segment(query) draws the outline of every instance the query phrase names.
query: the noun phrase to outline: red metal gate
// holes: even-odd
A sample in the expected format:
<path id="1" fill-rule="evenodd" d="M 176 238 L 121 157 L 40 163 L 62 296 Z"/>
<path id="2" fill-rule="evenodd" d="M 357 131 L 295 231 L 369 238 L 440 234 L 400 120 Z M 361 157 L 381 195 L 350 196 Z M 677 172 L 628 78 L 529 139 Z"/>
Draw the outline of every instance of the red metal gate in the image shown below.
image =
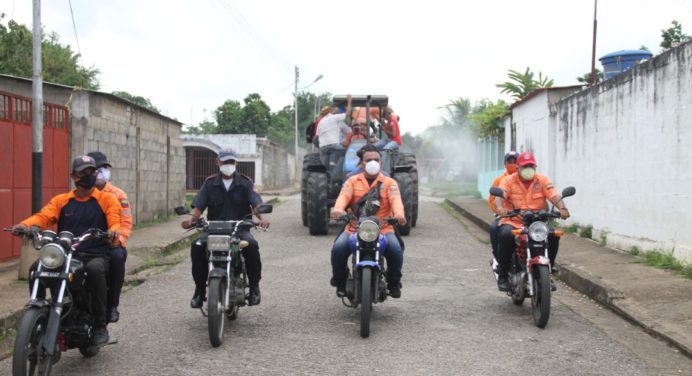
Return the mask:
<path id="1" fill-rule="evenodd" d="M 0 91 L 0 227 L 8 227 L 15 224 L 31 215 L 32 137 L 32 99 Z M 67 107 L 44 102 L 43 165 L 43 182 L 42 201 L 45 205 L 54 195 L 67 191 L 69 186 L 69 111 Z M 0 235 L 0 261 L 18 257 L 20 253 L 20 240 L 3 231 Z"/>

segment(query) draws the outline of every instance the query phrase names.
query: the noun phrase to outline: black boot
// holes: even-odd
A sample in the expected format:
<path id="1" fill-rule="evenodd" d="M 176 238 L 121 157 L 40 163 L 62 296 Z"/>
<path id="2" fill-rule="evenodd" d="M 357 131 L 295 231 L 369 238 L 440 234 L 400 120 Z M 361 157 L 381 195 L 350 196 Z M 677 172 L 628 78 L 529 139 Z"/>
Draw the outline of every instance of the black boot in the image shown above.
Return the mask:
<path id="1" fill-rule="evenodd" d="M 92 343 L 98 346 L 107 344 L 109 340 L 109 334 L 105 324 L 97 324 L 94 326 L 94 330 L 92 338 Z"/>
<path id="2" fill-rule="evenodd" d="M 108 311 L 108 322 L 110 323 L 114 323 L 119 321 L 119 312 L 117 308 L 118 307 L 111 307 Z"/>
<path id="3" fill-rule="evenodd" d="M 254 287 L 250 287 L 250 293 L 248 299 L 248 305 L 251 306 L 259 305 L 261 301 L 261 295 L 260 291 L 259 286 L 252 286 Z"/>
<path id="4" fill-rule="evenodd" d="M 190 307 L 193 309 L 197 309 L 202 308 L 203 304 L 205 300 L 206 291 L 202 290 L 196 289 L 195 293 L 192 298 L 190 302 Z"/>
<path id="5" fill-rule="evenodd" d="M 499 291 L 509 291 L 510 289 L 510 284 L 508 279 L 507 274 L 500 274 L 497 280 L 497 284 Z"/>
<path id="6" fill-rule="evenodd" d="M 401 287 L 400 283 L 396 282 L 398 283 L 393 283 L 388 285 L 389 295 L 390 297 L 397 299 L 401 297 Z"/>

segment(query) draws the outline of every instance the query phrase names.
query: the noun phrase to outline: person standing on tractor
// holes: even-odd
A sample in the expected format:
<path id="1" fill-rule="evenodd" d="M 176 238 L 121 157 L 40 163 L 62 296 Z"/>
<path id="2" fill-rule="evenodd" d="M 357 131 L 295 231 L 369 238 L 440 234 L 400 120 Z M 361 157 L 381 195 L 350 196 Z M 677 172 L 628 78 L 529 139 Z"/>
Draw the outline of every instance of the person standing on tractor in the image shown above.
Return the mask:
<path id="1" fill-rule="evenodd" d="M 351 104 L 352 98 L 350 94 L 347 97 L 347 107 L 345 113 L 338 113 L 338 106 L 331 106 L 331 113 L 323 117 L 320 122 L 317 131 L 317 136 L 319 141 L 320 162 L 330 170 L 331 164 L 336 164 L 336 160 L 330 163 L 330 152 L 344 150 L 341 141 L 342 136 L 348 135 L 351 131 L 345 121 L 351 112 Z"/>

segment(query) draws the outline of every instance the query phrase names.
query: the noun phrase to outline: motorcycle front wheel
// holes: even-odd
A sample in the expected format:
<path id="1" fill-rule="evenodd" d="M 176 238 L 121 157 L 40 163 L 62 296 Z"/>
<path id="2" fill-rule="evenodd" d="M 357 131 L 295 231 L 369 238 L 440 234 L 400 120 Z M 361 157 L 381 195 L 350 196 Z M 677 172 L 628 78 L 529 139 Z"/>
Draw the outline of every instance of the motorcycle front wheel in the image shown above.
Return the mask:
<path id="1" fill-rule="evenodd" d="M 361 319 L 360 334 L 362 338 L 367 338 L 370 333 L 370 323 L 372 308 L 372 268 L 366 267 L 361 270 Z"/>
<path id="2" fill-rule="evenodd" d="M 13 356 L 13 376 L 38 375 L 50 375 L 52 364 L 52 358 L 46 355 L 43 349 L 43 344 L 45 337 L 49 314 L 48 308 L 30 308 L 24 314 L 20 323 L 15 340 Z"/>
<path id="3" fill-rule="evenodd" d="M 549 268 L 547 265 L 538 265 L 534 269 L 533 295 L 531 300 L 532 306 L 532 313 L 534 324 L 540 328 L 544 328 L 547 324 L 550 315 L 551 295 L 550 277 Z"/>
<path id="4" fill-rule="evenodd" d="M 213 347 L 218 347 L 223 343 L 224 329 L 226 315 L 225 314 L 225 299 L 226 281 L 221 278 L 213 278 L 209 280 L 208 295 L 208 328 L 210 341 Z"/>

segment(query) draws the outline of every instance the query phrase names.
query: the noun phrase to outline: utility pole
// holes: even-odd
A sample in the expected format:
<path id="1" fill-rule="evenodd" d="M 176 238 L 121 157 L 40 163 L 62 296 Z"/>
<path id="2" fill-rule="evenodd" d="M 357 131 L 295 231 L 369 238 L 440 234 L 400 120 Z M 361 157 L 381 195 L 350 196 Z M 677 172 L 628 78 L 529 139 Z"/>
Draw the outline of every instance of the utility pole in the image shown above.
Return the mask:
<path id="1" fill-rule="evenodd" d="M 299 72 L 299 68 L 295 65 L 295 80 L 294 103 L 294 110 L 295 132 L 295 143 L 294 147 L 295 163 L 295 177 L 296 183 L 298 180 L 298 166 L 299 162 L 298 153 L 298 94 Z"/>
<path id="2" fill-rule="evenodd" d="M 43 101 L 42 78 L 42 70 L 41 59 L 42 55 L 41 14 L 41 5 L 40 0 L 33 0 L 33 65 L 32 88 L 32 213 L 39 212 L 42 206 L 42 182 L 43 148 Z M 29 268 L 36 258 L 36 255 L 31 242 L 24 239 L 22 243 L 18 273 L 18 278 L 21 280 L 29 279 Z"/>
<path id="3" fill-rule="evenodd" d="M 42 204 L 42 179 L 43 145 L 43 101 L 42 78 L 42 71 L 41 58 L 42 54 L 41 17 L 41 4 L 40 0 L 33 0 L 33 66 L 32 89 L 32 128 L 33 136 L 32 159 L 32 214 L 40 211 Z"/>
<path id="4" fill-rule="evenodd" d="M 592 53 L 591 71 L 591 75 L 590 86 L 594 85 L 596 81 L 595 62 L 596 44 L 597 22 L 597 0 L 594 0 L 594 11 L 593 30 Z"/>

